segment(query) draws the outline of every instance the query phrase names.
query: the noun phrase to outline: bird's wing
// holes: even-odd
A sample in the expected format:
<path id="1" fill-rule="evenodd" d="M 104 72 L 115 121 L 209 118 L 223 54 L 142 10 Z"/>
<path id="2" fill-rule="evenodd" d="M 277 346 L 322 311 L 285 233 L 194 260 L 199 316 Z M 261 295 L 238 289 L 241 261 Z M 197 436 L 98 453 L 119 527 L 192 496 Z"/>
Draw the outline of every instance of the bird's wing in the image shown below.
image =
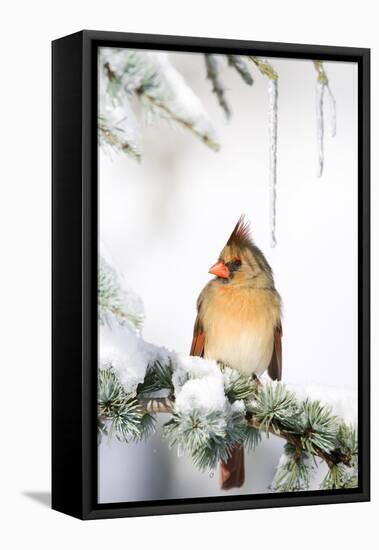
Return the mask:
<path id="1" fill-rule="evenodd" d="M 281 341 L 282 337 L 282 327 L 280 321 L 279 324 L 275 327 L 274 332 L 274 341 L 272 358 L 268 367 L 268 373 L 272 380 L 281 380 L 282 372 L 282 345 Z"/>
<path id="2" fill-rule="evenodd" d="M 191 356 L 197 356 L 204 357 L 205 335 L 202 325 L 200 316 L 200 312 L 199 312 L 196 319 L 194 327 L 193 338 L 190 353 Z"/>
<path id="3" fill-rule="evenodd" d="M 204 306 L 204 301 L 209 291 L 209 283 L 202 291 L 199 296 L 197 302 L 197 315 L 194 327 L 193 335 L 193 339 L 190 352 L 190 356 L 197 356 L 202 357 L 204 356 L 205 338 L 205 333 L 202 320 L 202 309 Z"/>

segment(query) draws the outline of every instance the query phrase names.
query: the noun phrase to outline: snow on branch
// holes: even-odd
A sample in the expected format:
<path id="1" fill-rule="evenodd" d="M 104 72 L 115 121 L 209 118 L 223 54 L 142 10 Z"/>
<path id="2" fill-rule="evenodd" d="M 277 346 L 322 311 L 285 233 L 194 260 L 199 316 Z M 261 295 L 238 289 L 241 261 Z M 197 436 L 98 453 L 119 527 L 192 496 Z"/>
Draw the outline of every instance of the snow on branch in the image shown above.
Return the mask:
<path id="1" fill-rule="evenodd" d="M 112 70 L 108 61 L 107 62 L 102 53 L 99 57 L 99 70 L 98 133 L 99 145 L 105 150 L 112 150 L 125 153 L 129 155 L 137 160 L 141 160 L 141 129 L 136 117 L 130 105 L 129 98 L 123 87 L 118 75 Z"/>
<path id="2" fill-rule="evenodd" d="M 113 48 L 102 48 L 99 56 L 101 81 L 106 98 L 113 98 L 121 107 L 125 107 L 132 96 L 136 97 L 144 108 L 151 114 L 155 114 L 188 130 L 215 151 L 219 149 L 219 144 L 213 127 L 201 102 L 179 73 L 170 62 L 167 53 Z M 104 117 L 102 108 L 99 113 Z"/>
<path id="3" fill-rule="evenodd" d="M 144 311 L 142 301 L 132 290 L 123 288 L 119 276 L 104 258 L 100 257 L 98 269 L 98 317 L 100 325 L 106 324 L 111 317 L 122 325 L 126 323 L 131 326 L 137 329 L 141 328 L 144 318 Z"/>
<path id="4" fill-rule="evenodd" d="M 138 143 L 132 139 L 130 139 L 129 132 L 128 120 L 126 116 L 122 115 L 122 118 L 117 118 L 116 112 L 112 111 L 112 115 L 108 114 L 108 117 L 103 110 L 103 113 L 99 115 L 98 122 L 98 129 L 99 143 L 105 150 L 107 146 L 119 152 L 123 152 L 128 154 L 132 157 L 139 161 L 141 158 L 141 151 Z"/>
<path id="5" fill-rule="evenodd" d="M 206 69 L 206 75 L 213 85 L 213 91 L 217 98 L 218 102 L 225 114 L 228 121 L 231 115 L 231 108 L 226 96 L 226 92 L 227 90 L 222 80 L 220 65 L 224 57 L 223 55 L 209 54 L 204 54 Z M 255 82 L 254 81 L 247 64 L 243 58 L 243 56 L 235 55 L 229 55 L 225 56 L 229 66 L 235 70 L 246 84 L 251 85 Z"/>
<path id="6" fill-rule="evenodd" d="M 230 66 L 234 68 L 241 77 L 245 83 L 251 86 L 254 82 L 253 78 L 250 72 L 247 64 L 242 56 L 238 55 L 233 55 L 229 54 L 231 55 L 227 55 L 228 63 Z"/>
<path id="7" fill-rule="evenodd" d="M 110 438 L 115 437 L 119 440 L 127 442 L 134 441 L 140 441 L 154 432 L 156 419 L 154 415 L 149 414 L 136 398 L 129 394 L 121 383 L 115 371 L 111 368 L 107 368 L 98 370 L 98 397 L 97 401 L 98 413 L 98 430 L 99 442 L 104 434 Z"/>
<path id="8" fill-rule="evenodd" d="M 219 103 L 221 107 L 224 111 L 227 119 L 229 119 L 231 114 L 231 110 L 226 98 L 225 95 L 226 90 L 225 89 L 219 74 L 219 60 L 217 55 L 211 54 L 206 54 L 204 55 L 207 74 L 207 78 L 212 82 L 213 86 L 213 91 L 217 97 Z"/>

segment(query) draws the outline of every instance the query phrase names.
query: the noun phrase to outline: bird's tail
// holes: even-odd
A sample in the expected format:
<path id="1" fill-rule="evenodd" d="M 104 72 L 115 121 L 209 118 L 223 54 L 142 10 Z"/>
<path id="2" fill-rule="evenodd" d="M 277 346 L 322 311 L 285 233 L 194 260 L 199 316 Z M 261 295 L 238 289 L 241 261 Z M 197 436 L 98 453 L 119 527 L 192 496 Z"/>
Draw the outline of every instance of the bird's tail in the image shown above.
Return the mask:
<path id="1" fill-rule="evenodd" d="M 221 461 L 220 465 L 221 475 L 221 489 L 227 489 L 238 488 L 242 486 L 244 482 L 245 477 L 244 462 L 244 450 L 243 446 L 239 445 L 233 448 L 230 456 L 227 461 Z"/>

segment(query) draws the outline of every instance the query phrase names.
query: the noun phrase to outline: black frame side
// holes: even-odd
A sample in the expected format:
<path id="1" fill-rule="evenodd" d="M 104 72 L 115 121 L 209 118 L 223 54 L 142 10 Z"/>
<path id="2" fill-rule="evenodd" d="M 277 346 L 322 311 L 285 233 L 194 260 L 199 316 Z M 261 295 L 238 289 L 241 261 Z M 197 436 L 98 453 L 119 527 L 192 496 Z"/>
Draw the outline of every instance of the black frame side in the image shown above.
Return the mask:
<path id="1" fill-rule="evenodd" d="M 358 65 L 358 204 L 358 371 L 360 377 L 358 387 L 359 391 L 358 426 L 359 456 L 359 481 L 362 487 L 362 491 L 365 496 L 364 500 L 370 500 L 371 461 L 370 450 L 371 417 L 370 412 L 371 395 L 370 380 L 371 323 L 371 280 L 370 276 L 371 262 L 371 235 L 370 231 L 371 215 L 370 192 L 371 163 L 370 134 L 371 109 L 370 96 L 370 49 L 363 50 Z"/>
<path id="2" fill-rule="evenodd" d="M 370 264 L 370 180 L 370 53 L 369 49 L 254 42 L 247 41 L 92 31 L 83 31 L 53 42 L 53 243 L 53 412 L 53 508 L 84 519 L 272 507 L 366 501 L 370 499 Z M 234 497 L 218 497 L 101 504 L 97 503 L 96 390 L 97 382 L 97 317 L 96 313 L 97 267 L 97 48 L 102 45 L 147 49 L 200 52 L 233 53 L 357 62 L 359 79 L 358 102 L 359 117 L 358 134 L 358 210 L 359 332 L 358 339 L 360 480 L 358 489 L 338 491 L 319 491 L 274 495 L 238 495 Z"/>
<path id="3" fill-rule="evenodd" d="M 82 83 L 83 61 L 83 37 L 81 32 L 52 43 L 52 50 L 52 276 L 52 502 L 52 508 L 82 518 L 83 479 L 82 446 L 83 421 L 82 414 L 82 367 L 82 326 L 84 321 L 82 307 L 82 139 L 83 130 L 82 117 L 83 88 Z"/>

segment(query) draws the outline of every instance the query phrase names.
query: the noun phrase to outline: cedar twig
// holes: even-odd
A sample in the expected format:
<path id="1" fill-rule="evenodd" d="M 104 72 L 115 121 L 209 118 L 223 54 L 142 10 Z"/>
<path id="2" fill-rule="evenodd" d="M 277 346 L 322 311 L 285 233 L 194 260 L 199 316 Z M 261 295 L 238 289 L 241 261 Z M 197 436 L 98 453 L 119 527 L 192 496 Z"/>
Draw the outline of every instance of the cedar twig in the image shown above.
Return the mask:
<path id="1" fill-rule="evenodd" d="M 267 77 L 271 80 L 276 81 L 278 80 L 278 74 L 272 66 L 266 59 L 262 59 L 256 56 L 249 56 L 249 59 L 257 66 L 261 73 Z"/>
<path id="2" fill-rule="evenodd" d="M 227 55 L 228 62 L 229 66 L 233 67 L 238 73 L 247 85 L 252 85 L 254 82 L 253 78 L 242 56 L 236 55 Z"/>
<path id="3" fill-rule="evenodd" d="M 282 438 L 292 444 L 299 453 L 304 450 L 301 441 L 301 436 L 290 432 L 283 427 L 278 426 L 278 429 L 268 428 L 270 429 L 262 428 L 260 421 L 250 413 L 247 413 L 246 417 L 248 422 L 252 427 L 265 432 Z M 171 398 L 161 398 L 139 398 L 139 403 L 150 413 L 174 413 L 174 400 Z M 319 457 L 325 461 L 329 467 L 341 463 L 347 466 L 350 466 L 351 457 L 337 450 L 328 453 L 317 447 L 316 446 L 312 454 Z"/>
<path id="4" fill-rule="evenodd" d="M 117 126 L 111 127 L 100 117 L 98 124 L 98 134 L 101 142 L 105 143 L 117 150 L 127 153 L 133 157 L 137 160 L 141 160 L 141 155 L 132 144 L 127 141 L 123 130 Z"/>
<path id="5" fill-rule="evenodd" d="M 348 466 L 350 465 L 351 457 L 339 451 L 335 451 L 328 453 L 317 447 L 316 446 L 312 454 L 319 457 L 325 461 L 328 465 L 330 467 L 335 464 L 342 463 Z M 284 439 L 293 445 L 298 452 L 304 451 L 301 441 L 301 436 L 287 431 L 287 430 L 279 427 L 279 430 L 269 429 L 268 432 Z M 249 424 L 258 430 L 262 430 L 262 429 L 261 424 L 254 416 L 248 414 L 247 417 Z M 311 452 L 308 449 L 307 452 Z"/>
<path id="6" fill-rule="evenodd" d="M 218 60 L 216 55 L 212 54 L 205 54 L 205 61 L 207 72 L 207 78 L 212 82 L 213 86 L 213 91 L 216 95 L 220 106 L 221 106 L 225 113 L 228 120 L 231 114 L 231 110 L 225 96 L 225 89 L 222 83 L 219 75 Z"/>
<path id="7" fill-rule="evenodd" d="M 328 83 L 328 78 L 324 67 L 322 61 L 316 60 L 314 60 L 313 62 L 317 73 L 318 79 L 319 82 L 325 85 L 329 84 Z"/>
<path id="8" fill-rule="evenodd" d="M 198 131 L 194 125 L 190 122 L 181 117 L 176 114 L 171 110 L 163 103 L 145 92 L 144 91 L 143 95 L 146 100 L 154 107 L 160 110 L 164 113 L 171 119 L 189 130 L 195 135 L 209 147 L 215 151 L 219 151 L 220 147 L 218 143 L 213 140 L 207 133 L 202 133 Z"/>

